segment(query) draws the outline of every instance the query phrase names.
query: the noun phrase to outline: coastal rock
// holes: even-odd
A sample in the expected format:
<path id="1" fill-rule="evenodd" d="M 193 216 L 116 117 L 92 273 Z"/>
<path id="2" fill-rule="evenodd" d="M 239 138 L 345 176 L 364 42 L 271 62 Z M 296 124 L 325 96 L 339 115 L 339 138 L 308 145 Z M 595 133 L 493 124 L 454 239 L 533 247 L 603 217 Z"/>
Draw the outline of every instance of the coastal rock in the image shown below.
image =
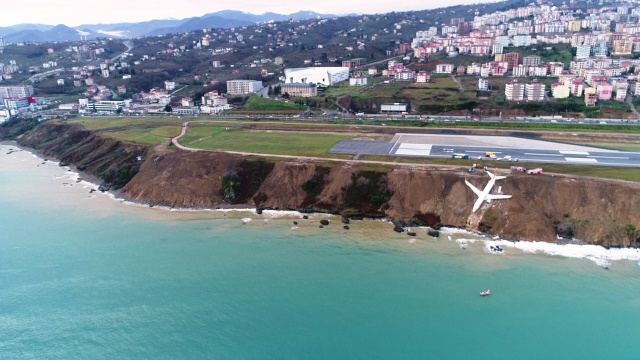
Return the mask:
<path id="1" fill-rule="evenodd" d="M 436 230 L 429 230 L 428 233 L 429 236 L 436 237 L 436 238 L 440 236 L 440 232 Z"/>
<path id="2" fill-rule="evenodd" d="M 320 219 L 320 224 L 325 225 L 323 226 L 329 225 L 329 220 L 323 219 L 321 221 Z"/>
<path id="3" fill-rule="evenodd" d="M 351 223 L 350 222 L 349 218 L 347 217 L 342 217 L 341 221 L 343 222 L 341 223 L 347 224 Z"/>
<path id="4" fill-rule="evenodd" d="M 345 225 L 344 224 L 343 229 L 348 230 L 351 228 L 347 225 Z"/>
<path id="5" fill-rule="evenodd" d="M 416 232 L 410 231 L 406 233 L 408 234 L 406 235 L 412 236 L 416 236 Z"/>

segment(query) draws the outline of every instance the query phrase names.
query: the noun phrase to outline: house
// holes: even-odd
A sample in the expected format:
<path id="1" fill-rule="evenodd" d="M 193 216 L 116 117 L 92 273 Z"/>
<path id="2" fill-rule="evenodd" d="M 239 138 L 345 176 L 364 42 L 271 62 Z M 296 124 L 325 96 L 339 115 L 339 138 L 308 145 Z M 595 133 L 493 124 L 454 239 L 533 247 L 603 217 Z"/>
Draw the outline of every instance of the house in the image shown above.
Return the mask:
<path id="1" fill-rule="evenodd" d="M 366 86 L 368 78 L 363 76 L 354 76 L 350 78 L 349 81 L 350 86 Z"/>
<path id="2" fill-rule="evenodd" d="M 172 81 L 165 81 L 165 89 L 168 91 L 174 90 L 176 87 L 176 83 Z"/>
<path id="3" fill-rule="evenodd" d="M 417 73 L 416 78 L 416 83 L 429 83 L 430 81 L 431 74 L 425 71 L 421 71 Z"/>

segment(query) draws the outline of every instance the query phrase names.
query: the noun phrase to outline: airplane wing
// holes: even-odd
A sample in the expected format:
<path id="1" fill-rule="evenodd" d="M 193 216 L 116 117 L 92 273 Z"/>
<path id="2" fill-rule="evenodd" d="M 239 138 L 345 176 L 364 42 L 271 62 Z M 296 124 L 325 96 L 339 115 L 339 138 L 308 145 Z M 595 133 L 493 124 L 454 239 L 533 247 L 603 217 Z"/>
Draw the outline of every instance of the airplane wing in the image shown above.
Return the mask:
<path id="1" fill-rule="evenodd" d="M 501 195 L 489 194 L 484 198 L 487 200 L 507 199 L 511 198 L 513 196 L 511 195 Z"/>
<path id="2" fill-rule="evenodd" d="M 465 181 L 466 185 L 471 188 L 474 193 L 479 197 L 482 195 L 482 192 L 466 180 Z"/>

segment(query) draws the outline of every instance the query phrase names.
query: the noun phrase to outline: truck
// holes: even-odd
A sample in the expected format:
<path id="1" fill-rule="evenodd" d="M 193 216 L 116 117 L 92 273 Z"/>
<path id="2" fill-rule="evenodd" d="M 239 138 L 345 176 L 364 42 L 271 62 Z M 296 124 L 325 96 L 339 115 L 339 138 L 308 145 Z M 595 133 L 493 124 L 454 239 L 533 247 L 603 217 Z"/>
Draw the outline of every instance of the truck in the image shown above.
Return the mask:
<path id="1" fill-rule="evenodd" d="M 541 168 L 533 168 L 535 169 L 531 169 L 527 170 L 527 174 L 532 175 L 540 174 L 543 173 L 543 169 Z"/>
<path id="2" fill-rule="evenodd" d="M 496 152 L 489 152 L 489 151 L 485 153 L 485 156 L 491 158 L 497 158 Z"/>
<path id="3" fill-rule="evenodd" d="M 461 153 L 463 154 L 457 153 L 453 153 L 451 157 L 451 158 L 456 159 L 469 159 L 469 155 L 467 154 Z"/>
<path id="4" fill-rule="evenodd" d="M 523 167 L 519 166 L 511 166 L 510 169 L 512 171 L 523 172 L 523 173 L 527 171 L 527 169 Z"/>

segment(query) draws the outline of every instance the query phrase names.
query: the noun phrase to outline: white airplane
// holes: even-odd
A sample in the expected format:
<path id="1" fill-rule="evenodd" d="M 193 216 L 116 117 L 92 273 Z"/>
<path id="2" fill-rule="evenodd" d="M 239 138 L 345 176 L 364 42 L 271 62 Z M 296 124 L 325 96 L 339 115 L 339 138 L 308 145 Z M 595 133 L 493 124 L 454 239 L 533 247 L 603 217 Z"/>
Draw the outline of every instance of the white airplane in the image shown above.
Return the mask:
<path id="1" fill-rule="evenodd" d="M 473 207 L 472 212 L 476 212 L 480 207 L 485 200 L 488 204 L 493 200 L 503 199 L 507 199 L 512 197 L 512 195 L 501 195 L 489 194 L 495 184 L 495 180 L 505 179 L 507 176 L 496 176 L 490 172 L 486 171 L 489 175 L 491 179 L 487 184 L 482 192 L 474 186 L 465 179 L 466 186 L 469 186 L 478 197 L 477 201 L 475 202 Z"/>

